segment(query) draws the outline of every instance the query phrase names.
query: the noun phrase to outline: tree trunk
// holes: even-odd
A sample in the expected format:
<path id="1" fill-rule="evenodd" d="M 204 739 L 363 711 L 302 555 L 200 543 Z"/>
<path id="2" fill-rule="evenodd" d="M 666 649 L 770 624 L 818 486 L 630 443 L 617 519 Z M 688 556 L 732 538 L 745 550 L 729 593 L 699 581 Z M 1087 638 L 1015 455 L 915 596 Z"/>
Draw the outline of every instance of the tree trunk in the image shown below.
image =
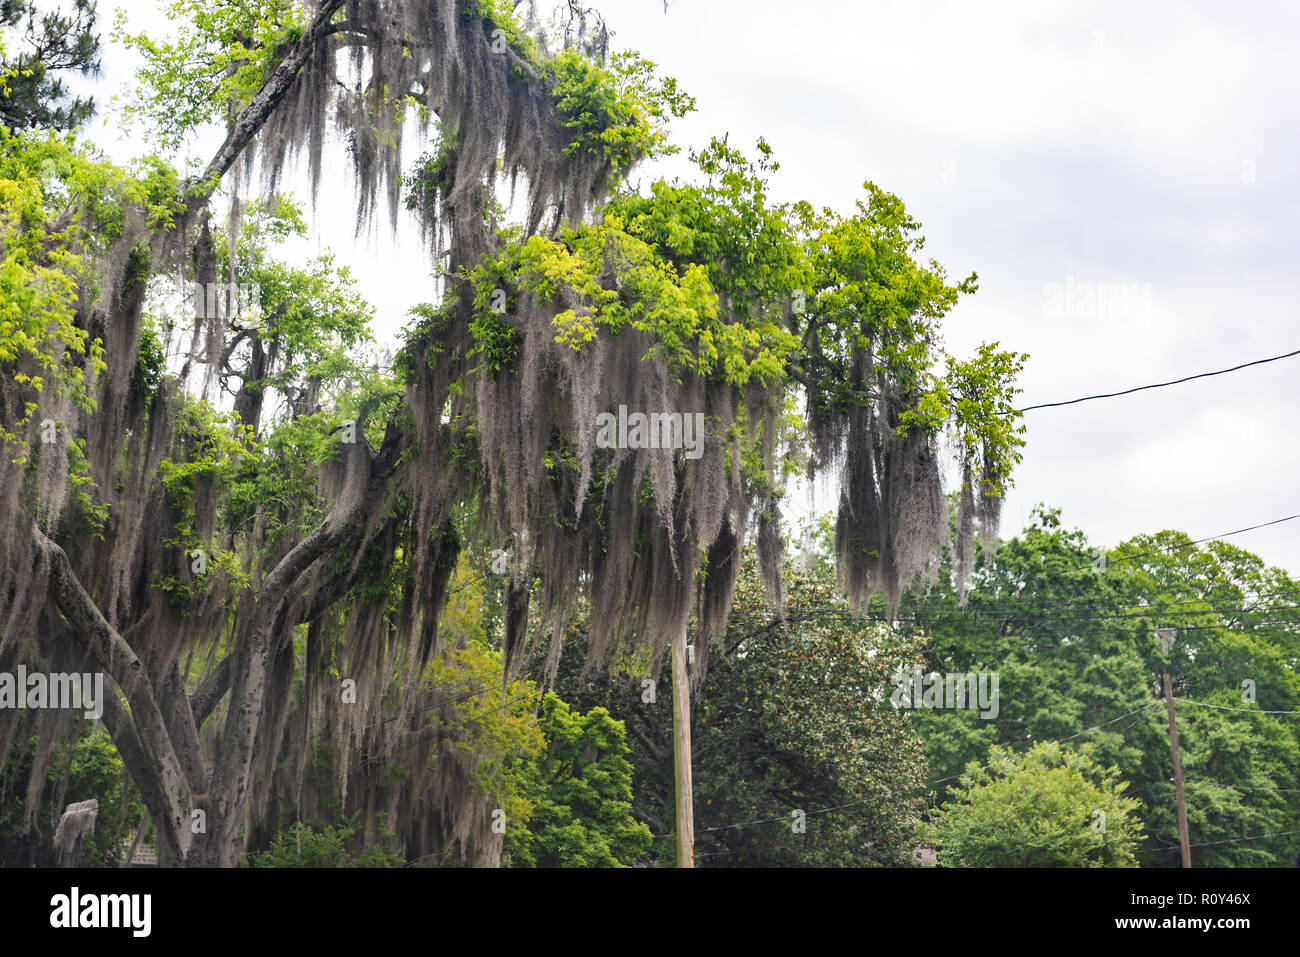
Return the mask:
<path id="1" fill-rule="evenodd" d="M 672 644 L 674 761 L 675 765 L 676 801 L 677 862 L 679 867 L 694 868 L 694 838 L 691 754 L 690 695 L 687 667 L 686 630 L 684 625 L 674 636 Z"/>

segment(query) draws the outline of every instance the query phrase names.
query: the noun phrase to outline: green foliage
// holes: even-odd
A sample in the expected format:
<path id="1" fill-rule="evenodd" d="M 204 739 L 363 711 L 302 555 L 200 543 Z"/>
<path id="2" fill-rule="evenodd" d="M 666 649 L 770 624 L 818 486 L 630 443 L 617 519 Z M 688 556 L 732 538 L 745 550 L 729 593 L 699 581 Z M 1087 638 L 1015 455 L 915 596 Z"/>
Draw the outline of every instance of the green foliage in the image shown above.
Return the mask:
<path id="1" fill-rule="evenodd" d="M 0 127 L 0 311 L 0 367 L 22 391 L 22 413 L 0 427 L 0 437 L 18 462 L 26 461 L 24 434 L 39 395 L 48 387 L 89 413 L 95 406 L 85 378 L 104 372 L 103 345 L 76 322 L 78 309 L 88 309 L 100 295 L 101 263 L 111 244 L 121 237 L 129 208 L 140 210 L 150 228 L 167 224 L 180 208 L 177 176 L 152 158 L 139 161 L 132 170 L 117 167 L 74 145 L 71 138 L 30 133 L 17 136 Z M 139 243 L 128 255 L 125 284 L 135 283 L 149 264 Z"/>
<path id="2" fill-rule="evenodd" d="M 451 308 L 439 309 L 427 303 L 412 307 L 410 314 L 417 319 L 415 323 L 404 331 L 404 343 L 394 358 L 393 371 L 400 381 L 410 384 L 416 381 L 416 356 L 422 355 L 427 366 L 431 367 L 446 350 L 443 344 L 450 324 L 455 318 L 455 310 Z M 491 335 L 483 329 L 484 336 Z"/>
<path id="3" fill-rule="evenodd" d="M 325 516 L 317 489 L 318 469 L 322 463 L 338 454 L 339 444 L 330 434 L 342 417 L 337 411 L 296 418 L 277 427 L 251 448 L 232 475 L 231 490 L 226 507 L 226 522 L 231 529 L 243 530 L 260 514 L 269 524 L 267 544 L 272 546 L 285 533 L 303 533 Z"/>
<path id="4" fill-rule="evenodd" d="M 493 29 L 500 29 L 509 47 L 517 53 L 522 59 L 536 70 L 544 69 L 544 59 L 541 49 L 535 40 L 527 34 L 515 15 L 515 5 L 513 0 L 475 0 L 476 8 L 466 7 L 462 15 L 467 19 L 475 12 Z"/>
<path id="5" fill-rule="evenodd" d="M 127 121 L 143 121 L 148 134 L 165 150 L 176 150 L 204 124 L 218 121 L 246 106 L 290 47 L 300 39 L 306 25 L 307 9 L 295 0 L 236 0 L 215 4 L 194 0 L 172 0 L 165 8 L 166 18 L 176 31 L 173 39 L 160 41 L 144 33 L 129 33 L 125 11 L 118 9 L 111 38 L 136 52 L 144 60 L 131 95 L 121 104 Z"/>
<path id="6" fill-rule="evenodd" d="M 508 325 L 489 310 L 497 288 L 508 293 L 507 315 L 515 308 L 519 289 L 555 307 L 556 341 L 579 351 L 602 327 L 615 335 L 626 326 L 651 334 L 657 342 L 651 352 L 673 366 L 742 386 L 753 378 L 766 383 L 782 381 L 785 362 L 797 347 L 797 338 L 783 327 L 780 313 L 759 308 L 759 303 L 778 298 L 776 290 L 798 273 L 797 248 L 779 210 L 766 208 L 761 185 L 749 166 L 728 172 L 731 192 L 747 191 L 757 213 L 732 217 L 719 196 L 694 188 L 657 183 L 650 198 L 626 193 L 607 204 L 602 222 L 565 230 L 556 240 L 535 235 L 518 242 L 508 233 L 498 254 L 487 258 L 469 277 L 476 287 L 474 331 L 481 350 L 491 350 L 499 365 L 508 365 L 514 340 L 502 327 Z M 763 228 L 751 229 L 750 219 L 765 216 Z M 729 154 L 729 164 L 744 164 L 737 154 Z"/>
<path id="7" fill-rule="evenodd" d="M 21 795 L 13 791 L 14 783 L 23 781 L 31 767 L 37 744 L 36 734 L 20 734 L 8 756 L 0 787 L 0 847 L 18 845 L 33 837 L 37 841 L 36 861 L 48 865 L 53 865 L 51 838 L 66 805 L 96 798 L 99 804 L 95 827 L 82 846 L 88 867 L 117 867 L 143 813 L 142 800 L 106 730 L 96 723 L 77 721 L 77 733 L 71 741 L 55 743 L 50 759 L 50 769 L 66 769 L 66 788 L 58 789 L 48 785 L 33 815 L 34 829 L 29 832 L 25 823 L 29 808 Z M 29 863 L 25 860 L 5 860 L 0 863 L 10 866 Z"/>
<path id="8" fill-rule="evenodd" d="M 809 264 L 799 244 L 798 230 L 805 206 L 770 203 L 766 174 L 780 170 L 770 147 L 761 137 L 755 145 L 760 157 L 754 162 L 729 145 L 715 137 L 704 151 L 690 153 L 692 161 L 705 177 L 703 185 L 656 180 L 648 196 L 623 191 L 614 197 L 604 214 L 625 222 L 627 232 L 652 248 L 681 272 L 692 266 L 702 268 L 727 313 L 742 321 L 746 337 L 773 343 L 773 351 L 784 357 L 798 337 L 785 329 L 787 306 L 794 290 L 809 286 Z"/>
<path id="9" fill-rule="evenodd" d="M 78 739 L 72 761 L 70 778 L 65 800 L 70 803 L 95 797 L 99 802 L 96 825 L 86 844 L 87 860 L 91 867 L 119 867 L 124 851 L 144 813 L 144 805 L 107 731 L 101 727 L 86 728 Z M 106 687 L 106 693 L 114 693 Z"/>
<path id="10" fill-rule="evenodd" d="M 431 711 L 426 721 L 454 751 L 475 757 L 472 777 L 476 790 L 505 812 L 508 828 L 526 825 L 532 807 L 520 784 L 517 761 L 535 758 L 544 748 L 544 739 L 532 708 L 539 692 L 534 682 L 522 680 L 511 681 L 503 686 L 501 654 L 472 641 L 463 647 L 450 649 L 430 661 L 422 686 L 439 700 L 452 702 L 452 706 Z M 433 755 L 433 771 L 449 756 Z M 484 693 L 486 689 L 500 689 L 495 693 Z"/>
<path id="11" fill-rule="evenodd" d="M 358 854 L 349 849 L 359 825 L 353 822 L 342 825 L 322 825 L 319 829 L 309 824 L 298 822 L 278 832 L 267 850 L 255 856 L 251 866 L 258 868 L 389 868 L 403 866 L 404 862 L 398 853 L 379 844 L 370 844 Z"/>
<path id="12" fill-rule="evenodd" d="M 39 394 L 50 383 L 58 394 L 70 395 L 84 409 L 93 403 L 85 387 L 80 357 L 90 357 L 94 369 L 103 371 L 102 345 L 75 324 L 78 282 L 83 270 L 83 258 L 74 250 L 84 235 L 73 225 L 58 229 L 52 227 L 59 199 L 50 181 L 62 161 L 79 172 L 90 172 L 66 142 L 53 138 L 15 137 L 0 128 L 0 256 L 0 364 L 17 384 Z M 31 403 L 25 415 L 12 424 L 12 432 L 0 426 L 0 437 L 10 444 L 21 443 L 20 432 L 36 407 Z"/>
<path id="13" fill-rule="evenodd" d="M 678 152 L 668 141 L 666 126 L 670 117 L 680 118 L 695 109 L 695 99 L 679 89 L 675 78 L 656 76 L 655 65 L 632 50 L 615 54 L 607 68 L 574 50 L 564 50 L 545 65 L 554 82 L 551 90 L 562 124 L 575 132 L 565 151 L 570 157 L 584 151 L 604 157 L 617 170 L 629 169 L 639 159 Z"/>
<path id="14" fill-rule="evenodd" d="M 963 295 L 978 290 L 975 273 L 952 285 L 936 260 L 919 261 L 925 238 L 900 199 L 868 181 L 866 202 L 858 201 L 856 214 L 845 218 L 826 208 L 819 216 L 802 209 L 811 269 L 811 287 L 807 293 L 807 332 L 803 340 L 806 349 L 810 407 L 814 416 L 832 417 L 853 406 L 876 401 L 880 383 L 863 379 L 856 371 L 856 356 L 868 353 L 906 402 L 897 419 L 900 433 L 916 428 L 936 433 L 947 423 L 964 467 L 978 462 L 985 479 L 983 493 L 996 498 L 1020 458 L 1024 431 L 1010 402 L 1018 390 L 1011 385 L 1028 356 L 997 350 L 997 344 L 982 344 L 973 359 L 957 360 L 942 347 L 941 321 Z M 947 366 L 943 375 L 932 370 L 938 365 Z"/>
<path id="15" fill-rule="evenodd" d="M 570 47 L 551 57 L 545 55 L 534 38 L 528 35 L 514 14 L 515 5 L 507 0 L 477 0 L 477 11 L 492 30 L 497 30 L 522 63 L 512 64 L 511 75 L 520 82 L 528 82 L 531 74 L 547 84 L 561 124 L 574 133 L 564 152 L 571 157 L 585 152 L 603 158 L 614 171 L 625 172 L 639 160 L 678 152 L 668 139 L 667 125 L 671 118 L 680 118 L 695 109 L 695 99 L 681 90 L 674 78 L 658 76 L 655 64 L 634 51 L 618 51 L 606 64 Z"/>
<path id="16" fill-rule="evenodd" d="M 895 670 L 915 662 L 922 642 L 875 623 L 852 620 L 836 590 L 827 526 L 809 558 L 784 564 L 782 576 L 788 628 L 777 627 L 765 616 L 734 612 L 725 645 L 736 648 L 734 658 L 712 663 L 696 709 L 694 786 L 697 799 L 697 830 L 742 821 L 766 821 L 761 825 L 700 835 L 705 864 L 720 866 L 896 866 L 909 856 L 911 831 L 919 818 L 925 770 L 919 742 L 906 713 L 893 709 L 880 691 Z M 764 608 L 764 591 L 752 554 L 743 564 L 735 598 L 738 609 Z M 804 832 L 795 831 L 795 810 L 805 811 Z M 825 613 L 838 606 L 841 616 Z"/>
<path id="17" fill-rule="evenodd" d="M 239 588 L 248 580 L 235 553 L 204 537 L 198 509 L 198 502 L 223 497 L 249 453 L 248 444 L 251 438 L 232 414 L 219 412 L 203 401 L 189 399 L 185 404 L 180 425 L 183 454 L 177 458 L 165 458 L 159 463 L 158 476 L 173 523 L 173 532 L 163 543 L 184 552 L 186 565 L 195 549 L 205 552 L 208 571 L 201 575 L 162 576 L 157 584 L 176 604 L 183 607 L 207 591 L 211 584 L 208 576 L 219 571 Z"/>
<path id="18" fill-rule="evenodd" d="M 903 424 L 931 427 L 936 423 L 938 410 L 945 410 L 961 458 L 968 468 L 978 464 L 982 475 L 979 493 L 998 498 L 1004 493 L 1004 483 L 1021 460 L 1026 428 L 1013 413 L 1012 398 L 1019 390 L 1012 385 L 1028 358 L 1027 354 L 997 351 L 997 343 L 980 344 L 976 358 L 967 361 L 946 355 L 947 372 L 944 380 L 930 379 L 931 390 L 915 412 L 910 410 L 903 415 Z"/>
<path id="19" fill-rule="evenodd" d="M 948 801 L 919 830 L 920 838 L 938 848 L 938 862 L 945 867 L 1134 867 L 1141 823 L 1135 814 L 1140 802 L 1124 796 L 1126 785 L 1114 767 L 1102 768 L 1084 752 L 1064 750 L 1057 744 L 1038 744 L 1022 755 L 995 746 L 985 767 L 972 762 Z"/>
<path id="20" fill-rule="evenodd" d="M 458 146 L 458 138 L 453 131 L 441 137 L 434 152 L 423 154 L 416 162 L 412 173 L 403 177 L 403 185 L 407 191 L 405 199 L 406 208 L 412 210 L 431 209 L 436 208 L 439 196 L 449 183 L 449 178 L 453 170 Z"/>
<path id="21" fill-rule="evenodd" d="M 70 95 L 59 73 L 74 72 L 84 76 L 98 75 L 100 68 L 99 38 L 95 32 L 96 6 L 94 0 L 71 0 L 70 10 L 62 3 L 52 8 L 29 0 L 5 0 L 0 5 L 0 28 L 18 35 L 17 51 L 11 59 L 7 54 L 4 42 L 0 38 L 0 122 L 11 132 L 28 129 L 42 128 L 74 132 L 95 114 L 94 99 Z"/>
<path id="22" fill-rule="evenodd" d="M 277 194 L 266 201 L 250 202 L 231 263 L 224 233 L 218 232 L 219 275 L 232 274 L 258 293 L 252 310 L 232 321 L 231 335 L 258 341 L 269 360 L 265 373 L 259 376 L 252 368 L 234 369 L 235 375 L 243 371 L 244 387 L 261 392 L 271 389 L 290 394 L 313 381 L 336 387 L 338 383 L 364 378 L 369 371 L 360 358 L 360 349 L 373 341 L 369 328 L 374 308 L 360 295 L 349 266 L 338 264 L 333 253 L 319 254 L 302 267 L 287 265 L 271 255 L 289 239 L 306 237 L 307 230 L 300 205 L 288 196 Z"/>
<path id="23" fill-rule="evenodd" d="M 79 438 L 69 442 L 67 449 L 69 468 L 69 486 L 75 507 L 83 522 L 87 532 L 98 537 L 102 537 L 102 531 L 109 517 L 108 508 L 95 498 L 97 490 L 89 472 L 89 465 L 86 459 L 86 440 Z"/>
<path id="24" fill-rule="evenodd" d="M 539 725 L 547 741 L 544 753 L 519 765 L 520 790 L 532 807 L 526 826 L 507 828 L 506 850 L 515 866 L 616 867 L 635 864 L 651 845 L 651 830 L 632 815 L 632 773 L 623 724 L 613 719 L 604 708 L 595 708 L 582 716 L 551 693 L 543 698 Z"/>
<path id="25" fill-rule="evenodd" d="M 484 261 L 474 268 L 469 278 L 476 286 L 470 329 L 474 344 L 469 353 L 471 357 L 478 357 L 494 377 L 505 369 L 513 367 L 518 357 L 521 343 L 519 331 L 505 318 L 517 304 L 517 294 L 511 281 L 509 261 L 517 247 L 507 246 L 499 258 L 485 257 Z"/>
<path id="26" fill-rule="evenodd" d="M 147 399 L 151 399 L 157 391 L 165 373 L 165 358 L 162 341 L 153 322 L 147 320 L 142 327 L 131 386 Z"/>

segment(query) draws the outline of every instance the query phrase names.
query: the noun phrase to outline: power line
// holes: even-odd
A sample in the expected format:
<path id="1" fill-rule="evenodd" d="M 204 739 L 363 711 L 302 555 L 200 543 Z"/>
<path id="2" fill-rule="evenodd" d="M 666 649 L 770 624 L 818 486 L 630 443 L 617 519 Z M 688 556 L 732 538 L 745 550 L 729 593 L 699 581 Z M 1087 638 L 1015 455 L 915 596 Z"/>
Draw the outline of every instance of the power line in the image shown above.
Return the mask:
<path id="1" fill-rule="evenodd" d="M 1183 703 L 1200 707 L 1235 712 L 1240 712 L 1262 714 L 1284 714 L 1293 715 L 1300 714 L 1300 711 L 1292 710 L 1272 710 L 1237 708 L 1217 705 L 1195 701 L 1188 699 L 1175 697 L 1174 700 Z"/>
<path id="2" fill-rule="evenodd" d="M 1214 541 L 1300 518 L 1300 513 L 1298 513 L 1259 524 L 1183 543 L 1159 547 L 1142 552 L 1111 558 L 1107 553 L 1106 560 L 1108 566 L 1190 547 L 1210 541 Z M 1027 582 L 1036 578 L 1062 574 L 1071 571 L 1079 571 L 1093 567 L 1093 562 L 1064 569 L 1060 572 L 1044 573 L 1023 576 L 1018 579 L 1013 579 L 1005 584 L 1011 585 Z"/>
<path id="3" fill-rule="evenodd" d="M 1188 779 L 1186 783 L 1193 784 L 1204 784 L 1233 789 L 1251 791 L 1262 791 L 1278 793 L 1300 793 L 1300 788 L 1255 787 L 1230 784 L 1214 781 L 1209 781 L 1202 779 Z"/>
<path id="4" fill-rule="evenodd" d="M 1090 395 L 1066 401 L 1039 404 L 1013 410 L 1015 415 L 1036 409 L 1067 406 L 1092 400 L 1122 396 L 1141 391 L 1165 387 L 1183 383 L 1197 379 L 1225 374 L 1246 368 L 1300 355 L 1300 349 L 1285 354 L 1241 364 L 1230 368 L 1197 374 L 1174 380 L 1140 386 L 1113 393 Z"/>
<path id="5" fill-rule="evenodd" d="M 996 605 L 969 605 L 963 608 L 951 603 L 935 603 L 927 605 L 900 606 L 900 615 L 889 619 L 869 611 L 856 612 L 844 605 L 826 606 L 824 611 L 860 616 L 868 620 L 888 620 L 900 623 L 918 623 L 919 617 L 948 619 L 959 622 L 969 619 L 974 625 L 982 618 L 991 623 L 999 618 L 1038 622 L 1065 620 L 1061 617 L 1042 616 L 1044 611 L 1115 612 L 1131 611 L 1135 614 L 1114 616 L 1139 618 L 1195 614 L 1245 615 L 1298 608 L 1280 603 L 1262 604 L 1263 600 L 1280 596 L 1300 596 L 1296 589 L 1280 589 L 1273 591 L 1216 598 L 1204 596 L 1150 604 L 1115 604 L 1105 595 L 1079 601 L 1050 602 L 1041 604 L 1030 602 Z M 1248 601 L 1257 603 L 1238 608 L 1211 607 L 1185 612 L 1175 612 L 1168 609 L 1195 604 L 1212 606 L 1216 603 Z M 747 609 L 760 612 L 768 610 L 764 603 L 754 603 Z M 733 614 L 728 621 L 741 622 L 745 620 L 741 615 Z M 1092 620 L 1092 615 L 1081 615 L 1079 620 Z M 802 614 L 818 610 L 814 608 L 798 612 Z M 1225 583 L 1218 583 L 1213 587 L 1220 587 Z"/>
<path id="6" fill-rule="evenodd" d="M 957 774 L 883 795 L 826 808 L 817 809 L 805 812 L 805 817 L 877 802 L 918 789 L 926 788 L 960 778 L 964 774 Z M 1160 702 L 1153 702 L 1072 735 L 1046 744 L 1059 744 L 1159 706 Z M 741 828 L 759 824 L 790 821 L 788 816 L 770 818 L 724 825 L 696 830 L 697 834 Z M 1008 741 L 990 747 L 1009 747 L 1023 742 L 1017 741 Z M 1034 744 L 1042 744 L 1045 742 L 1034 742 Z"/>
<path id="7" fill-rule="evenodd" d="M 1107 567 L 1143 558 L 1192 547 L 1211 541 L 1215 541 L 1300 518 L 1298 513 L 1243 528 L 1184 542 L 1161 546 L 1141 552 L 1112 558 L 1107 550 L 1099 550 L 1104 554 Z M 1097 563 L 1095 559 L 1084 563 L 1049 572 L 1028 573 L 1006 581 L 986 580 L 985 585 L 999 587 L 1009 587 L 1042 579 L 1060 578 L 1073 572 L 1095 569 Z M 912 599 L 910 603 L 906 602 L 899 607 L 917 607 L 917 599 Z M 973 570 L 975 575 L 979 575 L 987 565 Z"/>
<path id="8" fill-rule="evenodd" d="M 788 621 L 827 618 L 857 619 L 885 623 L 911 624 L 978 623 L 981 617 L 990 621 L 1003 620 L 1037 624 L 1125 620 L 1142 621 L 1152 618 L 1171 618 L 1206 615 L 1230 615 L 1292 611 L 1300 611 L 1300 606 L 1281 602 L 1265 606 L 1227 607 L 1206 607 L 1177 611 L 1169 609 L 1178 604 L 1209 604 L 1203 599 L 1191 599 L 1184 602 L 1170 603 L 1164 606 L 1146 605 L 1115 606 L 1109 609 L 1094 609 L 1095 614 L 1061 615 L 1040 614 L 1033 607 L 937 610 L 920 615 L 890 616 L 833 606 L 809 609 L 785 616 Z M 1202 625 L 1198 628 L 1230 627 L 1226 625 Z"/>
<path id="9" fill-rule="evenodd" d="M 1189 845 L 1191 847 L 1201 847 L 1258 840 L 1296 834 L 1300 834 L 1300 830 L 1293 830 L 1282 832 L 1216 841 L 1193 844 Z M 1167 850 L 1178 850 L 1174 847 L 1164 848 Z"/>
<path id="10" fill-rule="evenodd" d="M 871 613 L 831 608 L 798 613 L 772 619 L 735 639 L 725 650 L 724 657 L 733 654 L 743 642 L 776 628 L 805 622 L 830 623 L 921 624 L 911 617 L 903 618 Z M 1022 616 L 1024 623 L 1028 624 L 1092 622 L 1115 616 L 1095 616 L 1081 615 L 1055 618 Z M 1211 609 L 1205 611 L 1174 613 L 1155 612 L 1143 615 L 1122 615 L 1117 617 L 1145 624 L 1149 618 L 1171 617 L 1192 614 L 1217 614 L 1222 612 Z M 1204 625 L 1178 625 L 1179 632 L 1207 630 L 1245 630 L 1222 623 Z M 1280 620 L 1264 620 L 1250 623 L 1249 628 L 1255 628 L 1291 624 L 1294 620 L 1285 618 Z M 1300 610 L 1300 605 L 1269 606 L 1267 611 L 1280 613 Z M 744 625 L 745 619 L 732 617 L 731 621 Z M 1084 634 L 1072 637 L 1089 637 Z"/>
<path id="11" fill-rule="evenodd" d="M 1042 604 L 1024 603 L 959 607 L 952 604 L 937 603 L 910 609 L 902 608 L 898 615 L 885 615 L 871 610 L 855 610 L 844 604 L 805 608 L 799 614 L 838 614 L 870 620 L 915 623 L 922 617 L 976 622 L 981 618 L 992 619 L 1015 618 L 1038 621 L 1095 620 L 1107 618 L 1124 618 L 1169 617 L 1203 614 L 1248 614 L 1300 608 L 1283 602 L 1262 605 L 1262 600 L 1279 596 L 1300 597 L 1300 593 L 1292 589 L 1279 589 L 1250 596 L 1212 598 L 1204 596 L 1149 604 L 1113 604 L 1101 596 L 1085 605 L 1067 601 Z M 747 610 L 762 612 L 769 609 L 765 603 L 755 602 Z M 1208 607 L 1179 611 L 1170 610 L 1187 605 L 1203 605 Z M 1044 615 L 1048 612 L 1088 612 L 1082 615 Z M 1247 600 L 1255 603 L 1237 607 L 1236 602 Z M 744 620 L 735 614 L 728 620 Z M 1104 607 L 1096 607 L 1100 602 L 1108 602 Z"/>

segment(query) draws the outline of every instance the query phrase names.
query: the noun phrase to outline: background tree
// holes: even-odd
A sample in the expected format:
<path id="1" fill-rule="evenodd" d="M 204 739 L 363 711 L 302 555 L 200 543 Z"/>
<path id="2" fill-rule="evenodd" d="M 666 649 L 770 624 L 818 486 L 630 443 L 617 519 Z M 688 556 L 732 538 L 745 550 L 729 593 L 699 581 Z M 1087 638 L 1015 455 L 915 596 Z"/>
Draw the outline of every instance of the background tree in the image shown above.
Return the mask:
<path id="1" fill-rule="evenodd" d="M 1135 813 L 1139 802 L 1124 796 L 1125 785 L 1113 768 L 1102 768 L 1083 751 L 1067 751 L 1054 744 L 1038 744 L 1022 755 L 993 747 L 987 766 L 971 764 L 945 804 L 934 810 L 919 832 L 922 839 L 938 847 L 938 862 L 945 867 L 1135 867 L 1140 823 Z"/>
<path id="2" fill-rule="evenodd" d="M 507 828 L 505 846 L 513 866 L 539 866 L 598 867 L 629 866 L 639 861 L 652 843 L 650 829 L 632 816 L 631 766 L 627 759 L 624 726 L 599 707 L 584 715 L 576 713 L 557 697 L 548 693 L 542 701 L 539 722 L 547 743 L 543 754 L 519 766 L 520 791 L 532 807 L 526 820 Z"/>
<path id="3" fill-rule="evenodd" d="M 1294 835 L 1239 842 L 1296 829 L 1294 717 L 1248 712 L 1297 710 L 1293 648 L 1296 616 L 1295 584 L 1281 569 L 1266 569 L 1258 557 L 1220 540 L 1197 546 L 1182 532 L 1140 536 L 1104 553 L 1090 545 L 1082 531 L 1063 528 L 1058 510 L 1039 508 L 1020 536 L 1001 542 L 996 554 L 975 573 L 964 606 L 952 579 L 942 574 L 934 592 L 909 596 L 901 608 L 932 639 L 925 656 L 928 671 L 998 671 L 1001 703 L 996 719 L 985 721 L 961 711 L 920 710 L 914 714 L 935 781 L 958 775 L 968 762 L 985 763 L 992 745 L 1026 746 L 1043 741 L 1062 741 L 1067 749 L 1088 743 L 1097 762 L 1117 768 L 1139 801 L 1146 832 L 1139 852 L 1146 866 L 1177 866 L 1178 838 L 1168 734 L 1157 674 L 1162 661 L 1155 629 L 1172 626 L 1178 638 L 1169 664 L 1176 696 L 1243 712 L 1176 703 L 1192 834 L 1195 864 L 1211 866 L 1290 866 L 1296 855 Z M 1246 680 L 1252 682 L 1254 701 L 1244 701 Z"/>
<path id="4" fill-rule="evenodd" d="M 746 550 L 724 649 L 700 683 L 691 730 L 695 746 L 694 779 L 700 827 L 697 837 L 700 866 L 834 866 L 895 865 L 910 858 L 912 832 L 925 800 L 925 766 L 909 716 L 889 706 L 888 684 L 892 672 L 919 659 L 919 642 L 878 623 L 856 619 L 837 592 L 828 523 L 811 559 L 782 562 L 785 622 L 766 614 L 766 589 L 752 548 Z M 633 765 L 634 811 L 658 833 L 657 857 L 671 863 L 673 777 L 670 714 L 662 696 L 650 700 L 635 663 L 626 660 L 610 679 L 585 677 L 576 662 L 562 662 L 555 688 L 569 700 L 607 708 L 627 725 Z M 699 620 L 693 625 L 693 647 L 699 648 Z M 807 812 L 796 831 L 794 810 Z M 580 627 L 574 640 L 586 638 Z"/>
<path id="5" fill-rule="evenodd" d="M 62 131 L 75 131 L 95 114 L 94 98 L 71 95 L 60 74 L 75 73 L 84 76 L 97 76 L 100 69 L 99 37 L 96 31 L 96 3 L 92 0 L 71 0 L 70 9 L 62 4 L 44 8 L 35 0 L 3 0 L 0 4 L 0 27 L 9 32 L 10 43 L 0 42 L 0 121 L 12 132 L 40 127 Z"/>

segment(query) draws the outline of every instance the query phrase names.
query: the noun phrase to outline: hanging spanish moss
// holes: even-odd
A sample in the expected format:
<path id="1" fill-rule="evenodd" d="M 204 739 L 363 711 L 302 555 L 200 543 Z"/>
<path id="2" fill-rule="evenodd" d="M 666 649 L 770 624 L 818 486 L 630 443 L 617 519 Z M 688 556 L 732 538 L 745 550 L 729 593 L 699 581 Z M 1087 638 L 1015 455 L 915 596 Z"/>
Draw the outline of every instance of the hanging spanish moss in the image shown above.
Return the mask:
<path id="1" fill-rule="evenodd" d="M 487 540 L 510 545 L 514 581 L 542 580 L 533 616 L 541 624 L 536 633 L 553 641 L 548 669 L 552 676 L 566 612 L 581 592 L 590 598 L 588 666 L 602 665 L 614 654 L 635 654 L 647 648 L 655 673 L 671 635 L 685 628 L 695 599 L 695 571 L 726 525 L 730 552 L 738 548 L 732 528 L 744 528 L 751 506 L 738 469 L 728 471 L 725 458 L 740 456 L 740 437 L 725 437 L 736 420 L 740 397 L 734 389 L 684 374 L 678 382 L 663 363 L 642 359 L 653 344 L 647 335 L 630 330 L 600 339 L 578 351 L 557 342 L 552 321 L 558 309 L 523 292 L 508 322 L 518 336 L 518 367 L 492 373 L 484 363 L 477 373 L 474 422 L 485 500 L 479 514 Z M 698 458 L 688 458 L 682 447 L 600 448 L 597 441 L 601 414 L 616 420 L 620 409 L 672 413 L 682 429 L 693 428 L 697 412 L 705 426 Z M 730 602 L 725 577 L 714 573 L 710 632 L 719 633 L 718 605 Z M 508 619 L 507 641 L 513 655 L 517 625 Z M 714 553 L 722 563 L 722 545 Z"/>
<path id="2" fill-rule="evenodd" d="M 811 418 L 814 472 L 840 465 L 840 499 L 835 531 L 835 548 L 839 586 L 859 608 L 873 593 L 880 592 L 891 607 L 896 607 L 904 589 L 913 584 L 933 581 L 947 533 L 947 518 L 937 446 L 933 434 L 921 429 L 900 430 L 899 423 L 907 398 L 899 394 L 887 367 L 876 367 L 868 350 L 856 351 L 852 372 L 856 385 L 878 398 L 872 403 L 852 403 L 830 410 L 815 410 Z"/>

